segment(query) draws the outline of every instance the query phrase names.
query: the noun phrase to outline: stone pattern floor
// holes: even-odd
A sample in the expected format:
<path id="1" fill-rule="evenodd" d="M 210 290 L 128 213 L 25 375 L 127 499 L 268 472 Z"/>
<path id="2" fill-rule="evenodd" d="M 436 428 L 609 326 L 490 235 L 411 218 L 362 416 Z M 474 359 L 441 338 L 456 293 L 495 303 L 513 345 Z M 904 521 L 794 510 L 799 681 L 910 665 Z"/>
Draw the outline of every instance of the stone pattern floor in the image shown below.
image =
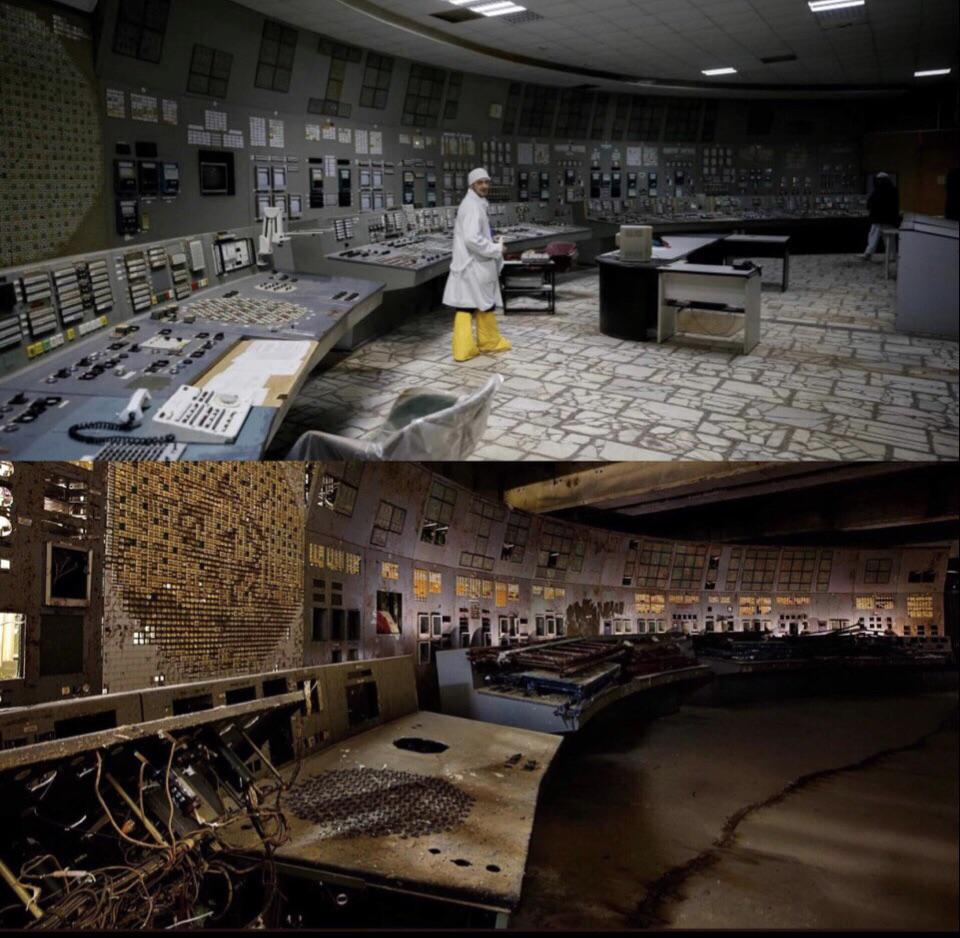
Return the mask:
<path id="1" fill-rule="evenodd" d="M 749 355 L 676 345 L 622 341 L 598 333 L 598 276 L 594 271 L 557 284 L 557 315 L 519 314 L 499 318 L 501 330 L 514 344 L 512 351 L 455 364 L 450 351 L 452 316 L 445 308 L 421 315 L 312 375 L 294 403 L 271 451 L 281 457 L 304 429 L 320 429 L 356 438 L 379 426 L 401 390 L 419 386 L 458 393 L 480 386 L 497 371 L 507 379 L 495 401 L 487 430 L 473 460 L 634 460 L 689 459 L 712 460 L 925 460 L 958 458 L 958 342 L 909 336 L 894 332 L 896 282 L 883 278 L 882 259 L 867 264 L 855 255 L 793 256 L 789 292 L 779 292 L 779 261 L 764 260 L 761 341 Z"/>

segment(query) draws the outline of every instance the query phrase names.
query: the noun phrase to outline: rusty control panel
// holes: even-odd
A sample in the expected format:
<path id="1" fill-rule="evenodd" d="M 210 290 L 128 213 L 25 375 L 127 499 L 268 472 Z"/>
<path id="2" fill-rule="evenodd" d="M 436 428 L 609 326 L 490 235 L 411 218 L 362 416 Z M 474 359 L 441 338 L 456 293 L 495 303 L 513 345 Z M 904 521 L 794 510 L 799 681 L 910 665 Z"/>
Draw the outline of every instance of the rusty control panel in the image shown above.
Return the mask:
<path id="1" fill-rule="evenodd" d="M 392 658 L 265 673 L 10 709 L 0 712 L 0 790 L 8 823 L 0 853 L 0 928 L 213 928 L 368 927 L 399 921 L 437 920 L 438 911 L 423 908 L 436 903 L 445 919 L 464 926 L 501 924 L 517 902 L 539 783 L 559 743 L 550 737 L 418 711 L 412 658 Z M 507 759 L 521 751 L 533 766 L 518 787 L 485 766 L 492 751 Z"/>
<path id="2" fill-rule="evenodd" d="M 660 693 L 669 686 L 671 692 L 692 689 L 710 678 L 710 669 L 696 661 L 688 638 L 678 633 L 667 635 L 635 635 L 574 637 L 504 648 L 478 647 L 462 651 L 442 652 L 438 657 L 438 674 L 444 711 L 495 723 L 561 734 L 576 733 L 598 712 L 625 698 Z"/>

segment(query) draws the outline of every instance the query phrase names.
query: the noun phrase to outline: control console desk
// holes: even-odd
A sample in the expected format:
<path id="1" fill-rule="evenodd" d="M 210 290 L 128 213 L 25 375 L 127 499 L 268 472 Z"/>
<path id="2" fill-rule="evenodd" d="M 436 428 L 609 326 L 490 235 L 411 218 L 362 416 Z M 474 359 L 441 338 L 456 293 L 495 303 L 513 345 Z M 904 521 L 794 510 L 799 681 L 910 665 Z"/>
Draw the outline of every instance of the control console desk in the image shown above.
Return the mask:
<path id="1" fill-rule="evenodd" d="M 347 332 L 381 303 L 383 285 L 359 279 L 277 272 L 258 272 L 153 307 L 151 311 L 101 328 L 84 337 L 57 343 L 29 364 L 0 380 L 0 456 L 32 460 L 98 458 L 260 459 L 306 376 Z M 137 428 L 116 431 L 107 427 L 76 430 L 86 425 L 114 424 L 135 393 L 144 389 L 151 399 Z M 149 446 L 135 442 L 137 438 L 163 438 L 171 433 L 176 441 Z M 85 436 L 115 440 L 109 445 L 71 438 L 71 428 Z"/>
<path id="2" fill-rule="evenodd" d="M 345 276 L 366 275 L 384 283 L 387 291 L 408 290 L 441 278 L 448 272 L 453 246 L 453 231 L 457 210 L 456 205 L 429 209 L 401 209 L 381 214 L 366 214 L 335 219 L 331 229 L 295 228 L 289 232 L 294 264 L 297 270 L 321 272 Z M 545 246 L 553 241 L 583 241 L 593 236 L 590 226 L 570 224 L 570 216 L 551 217 L 549 208 L 529 203 L 490 203 L 489 220 L 495 237 L 502 236 L 511 253 Z"/>
<path id="3" fill-rule="evenodd" d="M 658 271 L 661 266 L 692 258 L 699 252 L 721 241 L 725 235 L 719 234 L 700 235 L 671 235 L 665 238 L 665 246 L 653 248 L 651 261 L 642 262 L 622 261 L 618 249 L 598 256 L 600 299 L 600 332 L 616 338 L 643 341 L 655 337 L 658 319 Z"/>

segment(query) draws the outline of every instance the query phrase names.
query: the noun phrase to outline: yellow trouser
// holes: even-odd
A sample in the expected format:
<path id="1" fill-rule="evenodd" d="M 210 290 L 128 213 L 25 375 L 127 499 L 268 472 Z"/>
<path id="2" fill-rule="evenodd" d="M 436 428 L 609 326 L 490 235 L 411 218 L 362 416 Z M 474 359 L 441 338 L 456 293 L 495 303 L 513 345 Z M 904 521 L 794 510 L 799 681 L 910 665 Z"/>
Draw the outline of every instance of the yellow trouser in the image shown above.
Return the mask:
<path id="1" fill-rule="evenodd" d="M 479 355 L 480 351 L 473 333 L 472 321 L 474 316 L 468 311 L 457 311 L 454 318 L 453 341 L 453 356 L 456 361 L 466 361 Z"/>
<path id="2" fill-rule="evenodd" d="M 509 350 L 512 346 L 510 342 L 501 336 L 496 321 L 496 317 L 493 311 L 485 312 L 478 310 L 473 313 L 466 311 L 457 311 L 455 314 L 453 336 L 453 356 L 456 361 L 465 361 L 473 358 L 482 352 L 492 352 Z M 477 337 L 474 338 L 472 323 L 473 315 L 476 315 Z"/>

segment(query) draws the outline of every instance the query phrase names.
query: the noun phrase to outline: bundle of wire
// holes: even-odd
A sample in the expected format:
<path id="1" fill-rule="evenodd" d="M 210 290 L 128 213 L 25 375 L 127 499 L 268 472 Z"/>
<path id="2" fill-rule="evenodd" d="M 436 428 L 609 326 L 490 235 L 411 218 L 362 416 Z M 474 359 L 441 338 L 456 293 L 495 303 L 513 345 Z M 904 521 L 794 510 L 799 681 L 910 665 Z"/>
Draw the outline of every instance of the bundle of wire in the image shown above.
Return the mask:
<path id="1" fill-rule="evenodd" d="M 285 783 L 277 773 L 274 785 L 248 784 L 233 808 L 220 815 L 215 822 L 204 821 L 194 809 L 195 830 L 179 838 L 174 829 L 175 802 L 170 788 L 171 770 L 178 743 L 173 739 L 166 766 L 164 789 L 168 808 L 163 831 L 149 822 L 144 808 L 145 760 L 141 766 L 136 804 L 130 803 L 131 817 L 119 821 L 105 799 L 101 785 L 104 770 L 102 754 L 96 752 L 95 794 L 104 815 L 118 837 L 125 863 L 86 870 L 65 870 L 56 857 L 48 853 L 24 862 L 18 879 L 42 915 L 26 927 L 37 929 L 132 929 L 173 928 L 221 921 L 232 907 L 241 882 L 260 874 L 265 897 L 260 911 L 242 926 L 246 927 L 267 924 L 279 893 L 274 853 L 287 840 L 287 822 L 281 804 L 283 793 L 295 782 L 300 770 L 299 762 L 290 780 Z M 224 831 L 241 822 L 257 831 L 265 855 L 260 859 L 241 854 L 224 840 Z M 40 886 L 33 884 L 52 881 L 62 883 L 63 888 L 45 904 Z M 203 892 L 215 890 L 222 900 L 196 914 Z M 134 836 L 136 817 L 148 833 L 142 837 Z"/>

